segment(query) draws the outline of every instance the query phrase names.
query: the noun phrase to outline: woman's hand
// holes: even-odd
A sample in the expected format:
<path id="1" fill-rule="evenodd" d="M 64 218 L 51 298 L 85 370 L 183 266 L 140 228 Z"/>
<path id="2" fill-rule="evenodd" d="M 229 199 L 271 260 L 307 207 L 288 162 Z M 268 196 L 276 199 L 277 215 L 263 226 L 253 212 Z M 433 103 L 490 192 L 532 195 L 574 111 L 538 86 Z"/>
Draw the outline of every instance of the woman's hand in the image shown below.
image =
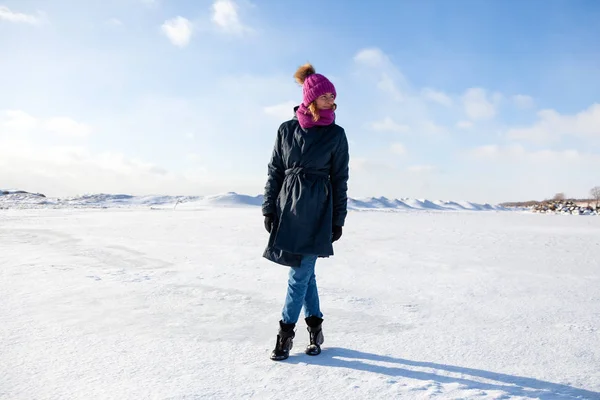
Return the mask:
<path id="1" fill-rule="evenodd" d="M 272 227 L 273 229 L 274 219 L 274 215 L 272 214 L 268 214 L 264 216 L 264 225 L 267 232 L 271 233 Z"/>
<path id="2" fill-rule="evenodd" d="M 342 235 L 342 228 L 343 227 L 334 225 L 332 231 L 332 242 L 339 240 Z"/>

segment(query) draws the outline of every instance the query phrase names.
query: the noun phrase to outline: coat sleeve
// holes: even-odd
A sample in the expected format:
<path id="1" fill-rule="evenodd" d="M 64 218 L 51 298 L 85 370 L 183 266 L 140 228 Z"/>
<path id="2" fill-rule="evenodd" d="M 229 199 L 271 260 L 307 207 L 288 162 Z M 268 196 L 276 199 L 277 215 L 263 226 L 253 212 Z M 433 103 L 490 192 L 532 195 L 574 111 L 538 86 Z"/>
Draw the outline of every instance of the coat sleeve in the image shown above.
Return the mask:
<path id="1" fill-rule="evenodd" d="M 263 215 L 271 214 L 276 215 L 276 203 L 285 175 L 285 170 L 281 153 L 281 126 L 278 132 L 271 158 L 268 164 L 268 178 L 265 186 L 263 199 L 262 210 Z"/>
<path id="2" fill-rule="evenodd" d="M 349 151 L 347 138 L 345 133 L 343 130 L 342 132 L 339 143 L 333 155 L 330 174 L 332 186 L 333 202 L 333 226 L 344 226 L 345 219 L 347 214 L 347 183 L 349 176 Z"/>

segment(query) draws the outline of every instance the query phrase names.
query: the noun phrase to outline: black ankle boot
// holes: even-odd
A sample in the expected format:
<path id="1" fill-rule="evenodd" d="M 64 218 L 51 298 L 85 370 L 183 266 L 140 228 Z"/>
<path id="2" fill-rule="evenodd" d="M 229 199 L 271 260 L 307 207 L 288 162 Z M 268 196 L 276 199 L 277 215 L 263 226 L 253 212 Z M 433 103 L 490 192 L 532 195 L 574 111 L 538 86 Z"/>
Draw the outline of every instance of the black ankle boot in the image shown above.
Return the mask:
<path id="1" fill-rule="evenodd" d="M 279 361 L 287 359 L 289 356 L 289 352 L 293 346 L 293 339 L 295 335 L 295 324 L 286 324 L 282 322 L 284 321 L 279 321 L 280 327 L 277 337 L 276 345 L 270 356 L 271 360 Z"/>
<path id="2" fill-rule="evenodd" d="M 305 319 L 308 326 L 307 329 L 309 333 L 309 338 L 310 342 L 305 351 L 306 355 L 317 355 L 321 353 L 321 345 L 324 341 L 324 336 L 322 332 L 322 326 L 323 318 L 312 316 Z"/>

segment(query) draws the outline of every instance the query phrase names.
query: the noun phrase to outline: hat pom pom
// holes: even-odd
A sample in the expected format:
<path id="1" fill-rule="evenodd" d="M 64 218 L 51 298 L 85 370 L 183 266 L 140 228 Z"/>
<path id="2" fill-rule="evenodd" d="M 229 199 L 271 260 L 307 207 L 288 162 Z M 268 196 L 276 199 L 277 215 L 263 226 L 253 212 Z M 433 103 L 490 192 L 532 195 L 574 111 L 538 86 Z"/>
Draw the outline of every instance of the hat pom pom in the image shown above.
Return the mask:
<path id="1" fill-rule="evenodd" d="M 298 68 L 298 69 L 294 75 L 295 80 L 301 85 L 303 85 L 306 78 L 311 75 L 316 73 L 316 72 L 314 68 L 310 63 L 306 63 Z"/>

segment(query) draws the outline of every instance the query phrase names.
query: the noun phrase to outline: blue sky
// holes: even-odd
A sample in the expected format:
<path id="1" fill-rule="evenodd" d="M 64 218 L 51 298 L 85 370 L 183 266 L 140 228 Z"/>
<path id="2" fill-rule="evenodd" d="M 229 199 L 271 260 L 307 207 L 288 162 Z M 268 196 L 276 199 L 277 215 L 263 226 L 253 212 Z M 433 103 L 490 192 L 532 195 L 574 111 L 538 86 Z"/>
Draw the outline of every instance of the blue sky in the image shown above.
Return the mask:
<path id="1" fill-rule="evenodd" d="M 0 187 L 21 189 L 59 196 L 88 193 L 181 194 L 207 195 L 231 191 L 254 195 L 263 192 L 267 165 L 278 125 L 292 115 L 292 106 L 301 100 L 301 90 L 291 78 L 297 66 L 308 61 L 334 82 L 338 92 L 337 122 L 345 128 L 350 141 L 351 163 L 349 194 L 354 197 L 381 196 L 494 202 L 548 198 L 561 191 L 572 197 L 586 197 L 593 186 L 600 185 L 600 50 L 600 3 L 594 0 L 536 1 L 380 1 L 188 0 L 0 0 Z"/>

